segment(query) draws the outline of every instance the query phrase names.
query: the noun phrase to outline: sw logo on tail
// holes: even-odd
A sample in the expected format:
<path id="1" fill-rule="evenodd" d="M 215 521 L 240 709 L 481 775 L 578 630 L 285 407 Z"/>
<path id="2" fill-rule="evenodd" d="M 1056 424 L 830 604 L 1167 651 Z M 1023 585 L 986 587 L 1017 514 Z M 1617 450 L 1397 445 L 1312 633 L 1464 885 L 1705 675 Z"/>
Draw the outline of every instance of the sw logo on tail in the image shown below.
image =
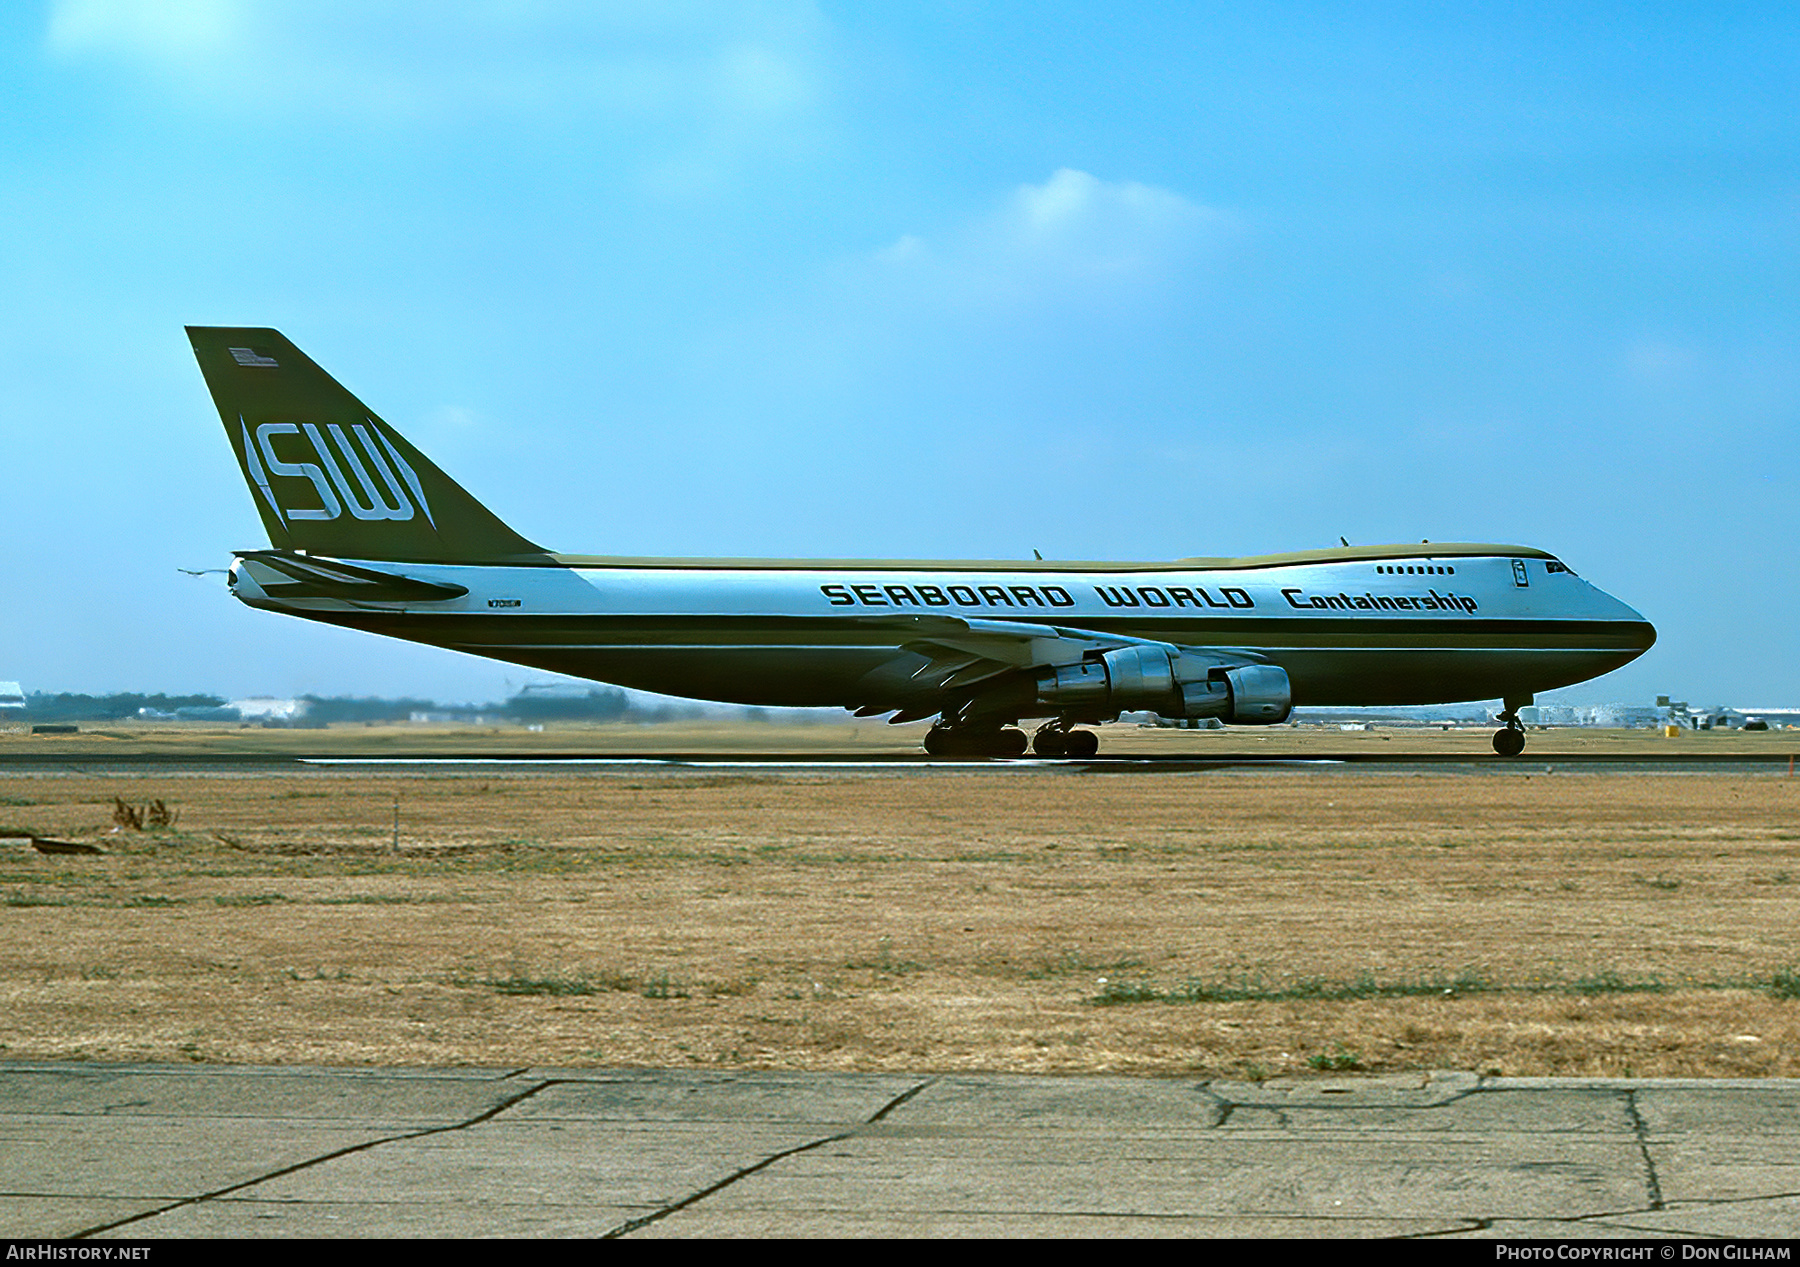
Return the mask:
<path id="1" fill-rule="evenodd" d="M 361 456 L 340 423 L 327 423 L 323 429 L 316 423 L 265 422 L 258 425 L 253 443 L 247 425 L 240 416 L 241 444 L 250 476 L 275 514 L 284 520 L 336 520 L 346 506 L 354 517 L 363 521 L 413 519 L 416 506 L 431 522 L 431 513 L 418 474 L 386 437 L 360 423 L 351 428 L 361 448 Z M 316 509 L 284 507 L 271 486 L 269 475 L 304 479 L 311 484 L 321 505 Z M 276 454 L 276 436 L 303 436 L 319 463 L 284 461 Z M 356 488 L 346 479 L 338 458 L 355 474 Z M 380 488 L 370 474 L 371 466 L 380 475 Z M 405 479 L 396 478 L 396 468 Z"/>

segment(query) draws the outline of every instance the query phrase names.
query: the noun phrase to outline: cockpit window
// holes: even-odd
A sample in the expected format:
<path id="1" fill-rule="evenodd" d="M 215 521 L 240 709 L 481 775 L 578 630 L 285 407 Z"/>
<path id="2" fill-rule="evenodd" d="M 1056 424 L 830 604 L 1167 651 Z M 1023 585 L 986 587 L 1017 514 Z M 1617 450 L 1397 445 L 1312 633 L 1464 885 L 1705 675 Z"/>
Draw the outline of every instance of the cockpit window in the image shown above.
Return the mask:
<path id="1" fill-rule="evenodd" d="M 1559 561 L 1554 559 L 1546 560 L 1545 567 L 1546 572 L 1550 574 L 1563 573 L 1574 575 L 1571 569 Z"/>

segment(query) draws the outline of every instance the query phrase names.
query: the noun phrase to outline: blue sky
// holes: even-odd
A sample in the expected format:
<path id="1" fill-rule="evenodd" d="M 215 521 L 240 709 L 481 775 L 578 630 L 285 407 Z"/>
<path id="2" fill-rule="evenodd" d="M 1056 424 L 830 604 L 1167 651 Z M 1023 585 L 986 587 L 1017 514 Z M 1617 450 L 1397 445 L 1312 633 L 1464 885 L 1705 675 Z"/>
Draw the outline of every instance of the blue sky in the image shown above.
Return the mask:
<path id="1" fill-rule="evenodd" d="M 818 3 L 712 0 L 53 0 L 0 10 L 0 430 L 7 454 L 0 673 L 33 689 L 376 693 L 489 699 L 532 673 L 254 613 L 176 568 L 220 567 L 260 529 L 180 330 L 184 324 L 277 325 L 523 533 L 560 550 L 630 554 L 1166 558 L 1422 539 L 1515 541 L 1545 547 L 1655 621 L 1662 640 L 1641 662 L 1564 698 L 1800 704 L 1800 512 L 1800 16 L 1783 5 Z"/>

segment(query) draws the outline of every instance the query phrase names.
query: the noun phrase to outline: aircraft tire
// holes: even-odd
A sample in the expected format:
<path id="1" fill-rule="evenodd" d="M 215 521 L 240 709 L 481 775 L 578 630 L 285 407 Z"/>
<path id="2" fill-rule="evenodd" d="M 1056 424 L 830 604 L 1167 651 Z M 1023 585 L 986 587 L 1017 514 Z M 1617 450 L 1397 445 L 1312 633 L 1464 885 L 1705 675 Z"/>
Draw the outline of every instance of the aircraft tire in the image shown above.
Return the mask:
<path id="1" fill-rule="evenodd" d="M 1038 729 L 1034 736 L 1031 745 L 1033 752 L 1040 757 L 1051 758 L 1066 756 L 1066 741 L 1068 732 L 1049 726 Z"/>
<path id="2" fill-rule="evenodd" d="M 1071 730 L 1065 735 L 1063 756 L 1079 759 L 1093 758 L 1098 753 L 1098 737 L 1092 730 Z"/>
<path id="3" fill-rule="evenodd" d="M 923 743 L 926 752 L 933 757 L 992 758 L 1012 758 L 1023 756 L 1030 742 L 1024 732 L 1015 728 L 999 728 L 991 730 L 935 726 L 927 734 Z"/>
<path id="4" fill-rule="evenodd" d="M 1492 740 L 1494 751 L 1502 757 L 1516 757 L 1524 750 L 1526 739 L 1524 730 L 1509 727 L 1495 732 Z"/>

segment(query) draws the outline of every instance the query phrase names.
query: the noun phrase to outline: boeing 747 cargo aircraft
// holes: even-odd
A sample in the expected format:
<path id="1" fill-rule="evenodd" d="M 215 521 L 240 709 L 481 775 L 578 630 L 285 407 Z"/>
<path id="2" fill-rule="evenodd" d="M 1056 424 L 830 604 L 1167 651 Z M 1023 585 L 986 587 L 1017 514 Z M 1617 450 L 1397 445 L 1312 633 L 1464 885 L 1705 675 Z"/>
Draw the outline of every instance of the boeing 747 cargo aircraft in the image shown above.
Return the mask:
<path id="1" fill-rule="evenodd" d="M 899 722 L 935 718 L 923 746 L 936 755 L 1087 757 L 1098 751 L 1093 726 L 1132 710 L 1246 726 L 1281 723 L 1295 705 L 1415 705 L 1501 698 L 1495 752 L 1517 756 L 1526 740 L 1516 711 L 1540 692 L 1601 675 L 1640 656 L 1656 638 L 1647 620 L 1538 548 L 1444 543 L 1337 548 L 1255 557 L 1129 562 L 637 558 L 557 554 L 518 535 L 274 329 L 189 327 L 190 340 L 272 543 L 238 553 L 228 576 L 233 594 L 251 606 L 609 683 L 690 698 L 770 706 L 837 706 Z M 1029 741 L 1019 722 L 1042 719 Z"/>

